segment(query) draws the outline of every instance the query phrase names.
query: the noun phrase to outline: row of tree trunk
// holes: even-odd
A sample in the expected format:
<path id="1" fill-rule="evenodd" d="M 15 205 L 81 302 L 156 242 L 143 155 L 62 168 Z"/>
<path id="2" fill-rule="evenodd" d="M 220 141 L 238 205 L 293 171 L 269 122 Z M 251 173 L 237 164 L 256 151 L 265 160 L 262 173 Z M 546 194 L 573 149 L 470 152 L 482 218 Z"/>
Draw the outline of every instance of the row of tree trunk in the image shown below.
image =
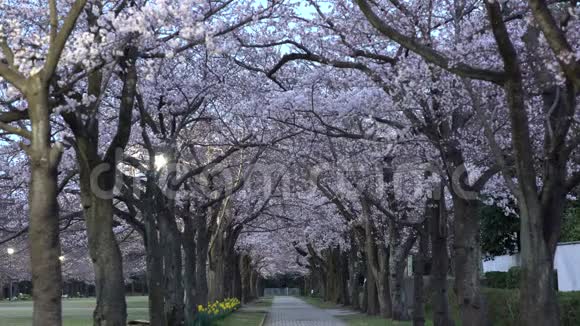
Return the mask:
<path id="1" fill-rule="evenodd" d="M 263 292 L 262 281 L 254 263 L 248 255 L 237 253 L 234 247 L 242 227 L 235 228 L 230 226 L 212 223 L 218 211 L 211 209 L 199 211 L 192 216 L 181 216 L 184 222 L 183 232 L 178 229 L 175 208 L 163 195 L 156 186 L 148 187 L 154 193 L 146 194 L 150 206 L 142 212 L 148 212 L 144 217 L 145 232 L 144 236 L 146 248 L 150 319 L 151 325 L 189 325 L 193 323 L 199 305 L 206 306 L 208 302 L 220 301 L 234 297 L 244 303 L 255 299 Z"/>
<path id="2" fill-rule="evenodd" d="M 427 203 L 425 209 L 425 219 L 414 228 L 415 233 L 405 236 L 397 225 L 390 225 L 390 239 L 396 239 L 387 245 L 377 237 L 379 232 L 370 215 L 370 205 L 362 199 L 362 211 L 364 223 L 363 227 L 355 227 L 350 237 L 350 248 L 346 251 L 338 247 L 328 248 L 317 253 L 309 244 L 306 249 L 296 246 L 296 251 L 308 260 L 306 267 L 310 270 L 304 281 L 304 293 L 313 294 L 336 304 L 348 305 L 370 315 L 377 315 L 395 320 L 413 320 L 413 324 L 419 326 L 425 325 L 425 308 L 428 295 L 433 306 L 431 318 L 437 326 L 446 326 L 455 324 L 450 315 L 448 292 L 449 255 L 448 250 L 448 224 L 443 200 L 432 198 Z M 413 256 L 413 277 L 405 277 L 407 258 Z M 413 284 L 412 291 L 404 289 L 406 279 Z M 428 285 L 424 280 L 431 265 Z M 411 253 L 413 246 L 415 251 Z"/>

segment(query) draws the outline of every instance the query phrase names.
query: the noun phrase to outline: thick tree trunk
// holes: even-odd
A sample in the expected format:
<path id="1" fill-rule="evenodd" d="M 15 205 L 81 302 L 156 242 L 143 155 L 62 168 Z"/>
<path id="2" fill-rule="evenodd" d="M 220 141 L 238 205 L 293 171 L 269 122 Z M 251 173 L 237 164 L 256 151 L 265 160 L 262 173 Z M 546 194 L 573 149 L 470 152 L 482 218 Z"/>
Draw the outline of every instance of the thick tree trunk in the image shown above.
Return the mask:
<path id="1" fill-rule="evenodd" d="M 224 298 L 236 298 L 241 299 L 241 291 L 239 265 L 238 266 L 239 259 L 239 255 L 236 253 L 235 248 L 236 243 L 242 229 L 241 225 L 236 227 L 230 227 L 226 228 L 226 238 L 224 242 L 223 254 L 224 274 Z"/>
<path id="2" fill-rule="evenodd" d="M 253 299 L 257 298 L 261 295 L 259 278 L 259 274 L 254 270 L 252 270 L 251 277 L 251 298 Z"/>
<path id="3" fill-rule="evenodd" d="M 432 259 L 431 278 L 432 299 L 433 309 L 433 326 L 452 326 L 454 323 L 450 315 L 448 293 L 447 273 L 449 266 L 449 261 L 447 243 L 448 232 L 447 231 L 447 215 L 444 206 L 444 198 L 429 200 L 428 205 L 429 232 L 431 236 Z"/>
<path id="4" fill-rule="evenodd" d="M 168 325 L 179 325 L 183 322 L 184 306 L 184 293 L 182 273 L 182 259 L 180 235 L 171 207 L 165 207 L 158 212 L 158 217 L 160 229 L 160 246 L 163 253 L 163 266 L 165 293 L 165 318 Z M 158 203 L 157 208 L 164 204 Z M 166 200 L 162 198 L 159 200 Z"/>
<path id="5" fill-rule="evenodd" d="M 126 325 L 127 314 L 126 311 L 125 290 L 123 273 L 121 252 L 112 229 L 113 217 L 113 203 L 111 199 L 102 199 L 95 196 L 91 196 L 91 203 L 89 207 L 85 206 L 85 216 L 90 253 L 95 273 L 95 287 L 97 303 L 93 316 L 94 326 L 122 326 Z"/>
<path id="6" fill-rule="evenodd" d="M 353 309 L 357 310 L 361 310 L 361 304 L 359 299 L 360 289 L 359 277 L 360 273 L 358 265 L 359 265 L 358 256 L 358 248 L 354 242 L 354 239 L 351 239 L 351 248 L 349 252 L 348 261 L 349 286 L 350 302 Z"/>
<path id="7" fill-rule="evenodd" d="M 391 244 L 389 248 L 390 251 L 389 256 L 389 284 L 392 307 L 392 318 L 395 320 L 410 320 L 408 309 L 407 299 L 403 293 L 404 271 L 408 255 L 414 244 L 416 239 L 415 235 L 410 235 L 405 238 L 403 238 L 398 226 L 393 223 L 389 226 L 390 232 Z"/>
<path id="8" fill-rule="evenodd" d="M 410 320 L 407 303 L 403 291 L 404 273 L 404 269 L 407 255 L 394 259 L 393 259 L 389 265 L 390 269 L 389 286 L 391 292 L 392 312 L 392 320 Z"/>
<path id="9" fill-rule="evenodd" d="M 340 272 L 341 268 L 339 265 L 339 260 L 340 250 L 337 248 L 327 248 L 325 252 L 324 256 L 326 256 L 326 284 L 325 288 L 326 288 L 324 299 L 326 301 L 336 303 L 340 303 L 341 294 L 342 290 L 340 289 L 342 277 L 341 279 Z"/>
<path id="10" fill-rule="evenodd" d="M 188 217 L 184 217 L 184 230 L 182 236 L 182 243 L 184 256 L 184 273 L 183 277 L 185 294 L 185 310 L 184 315 L 185 325 L 193 325 L 197 309 L 196 302 L 197 291 L 196 286 L 196 279 L 195 275 L 196 271 L 196 246 L 195 239 L 196 231 L 193 225 L 193 221 Z"/>
<path id="11" fill-rule="evenodd" d="M 207 305 L 208 301 L 208 292 L 207 265 L 208 260 L 209 238 L 207 228 L 207 220 L 205 214 L 198 213 L 195 217 L 195 225 L 197 228 L 196 255 L 197 253 L 196 276 L 197 295 L 196 302 L 197 305 Z"/>
<path id="12" fill-rule="evenodd" d="M 377 287 L 377 291 L 378 299 L 380 310 L 380 315 L 385 318 L 392 318 L 392 305 L 390 289 L 389 283 L 388 268 L 381 268 L 379 274 L 375 275 L 375 279 Z M 386 253 L 388 251 L 385 249 L 383 250 L 379 249 L 378 252 L 379 260 L 389 261 Z M 380 265 L 384 266 L 389 263 L 385 262 Z"/>
<path id="13" fill-rule="evenodd" d="M 51 147 L 50 140 L 50 126 L 48 96 L 48 89 L 38 77 L 34 86 L 27 95 L 32 134 L 31 143 L 26 149 L 30 163 L 31 180 L 29 190 L 30 219 L 29 226 L 29 236 L 32 282 L 33 286 L 33 326 L 50 325 L 62 325 L 61 294 L 62 280 L 61 276 L 60 251 L 59 230 L 57 169 L 61 156 L 61 149 L 56 145 Z"/>
<path id="14" fill-rule="evenodd" d="M 209 296 L 209 300 L 212 302 L 218 300 L 223 300 L 225 296 L 225 277 L 224 244 L 223 234 L 217 234 L 214 239 L 209 254 L 209 269 L 208 274 Z"/>
<path id="15" fill-rule="evenodd" d="M 363 212 L 365 228 L 365 247 L 367 262 L 367 283 L 370 283 L 371 277 L 376 286 L 374 290 L 372 285 L 368 289 L 369 296 L 367 309 L 369 314 L 376 314 L 374 307 L 370 304 L 374 304 L 372 296 L 374 295 L 373 291 L 376 289 L 377 299 L 381 316 L 387 318 L 391 318 L 392 314 L 392 309 L 391 296 L 389 288 L 389 257 L 387 248 L 381 243 L 377 244 L 375 237 L 375 230 L 371 219 L 369 203 L 364 199 L 362 199 Z"/>
<path id="16" fill-rule="evenodd" d="M 522 280 L 521 287 L 520 308 L 526 313 L 521 315 L 520 325 L 560 325 L 558 297 L 555 288 L 555 276 L 553 263 L 556 245 L 556 241 L 550 239 L 546 240 L 546 235 L 544 231 L 544 221 L 550 221 L 551 214 L 558 214 L 561 209 L 554 207 L 554 210 L 549 210 L 545 215 L 538 211 L 522 212 L 522 224 L 521 243 L 522 247 L 521 256 Z"/>
<path id="17" fill-rule="evenodd" d="M 251 258 L 247 255 L 242 255 L 240 258 L 240 263 L 241 285 L 242 289 L 241 290 L 242 294 L 241 303 L 245 304 L 252 300 L 251 295 L 252 295 L 250 290 L 251 288 L 250 280 L 251 276 Z"/>
<path id="18" fill-rule="evenodd" d="M 151 325 L 157 325 L 162 326 L 167 325 L 165 310 L 165 294 L 163 272 L 163 254 L 161 250 L 158 232 L 155 219 L 152 215 L 154 211 L 152 207 L 144 213 L 145 234 L 147 269 L 147 284 L 149 292 L 149 315 Z"/>
<path id="19" fill-rule="evenodd" d="M 365 291 L 366 306 L 366 310 L 367 314 L 372 315 L 379 315 L 379 307 L 378 296 L 377 283 L 372 272 L 369 271 L 367 274 L 366 286 Z"/>
<path id="20" fill-rule="evenodd" d="M 487 325 L 486 318 L 486 311 L 481 293 L 480 284 L 480 267 L 481 261 L 479 227 L 479 223 L 477 211 L 477 201 L 473 200 L 467 200 L 454 196 L 453 200 L 454 204 L 455 217 L 454 222 L 455 246 L 455 269 L 456 275 L 455 284 L 455 288 L 460 309 L 462 324 L 476 326 L 483 325 Z"/>
<path id="21" fill-rule="evenodd" d="M 425 306 L 426 298 L 423 279 L 425 274 L 427 257 L 429 249 L 428 219 L 420 226 L 420 230 L 418 252 L 414 255 L 413 274 L 414 281 L 413 288 L 413 295 L 414 299 L 413 308 L 413 326 L 425 326 Z"/>
<path id="22" fill-rule="evenodd" d="M 233 276 L 233 292 L 232 297 L 238 298 L 241 302 L 242 298 L 242 292 L 241 267 L 239 263 L 240 261 L 240 255 L 236 254 L 232 260 L 232 266 L 234 267 Z"/>
<path id="23" fill-rule="evenodd" d="M 340 274 L 339 272 L 340 278 L 341 298 L 340 303 L 347 306 L 351 304 L 351 300 L 350 300 L 348 283 L 349 279 L 349 258 L 347 252 L 339 252 L 340 258 L 340 266 L 339 264 Z"/>

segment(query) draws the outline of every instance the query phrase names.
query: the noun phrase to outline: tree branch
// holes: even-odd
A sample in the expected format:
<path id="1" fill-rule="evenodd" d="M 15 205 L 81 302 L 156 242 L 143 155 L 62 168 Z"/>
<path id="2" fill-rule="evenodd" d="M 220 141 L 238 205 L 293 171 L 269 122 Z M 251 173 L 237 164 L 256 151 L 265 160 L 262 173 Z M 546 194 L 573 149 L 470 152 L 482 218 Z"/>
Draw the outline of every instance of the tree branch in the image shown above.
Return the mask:
<path id="1" fill-rule="evenodd" d="M 501 86 L 505 81 L 505 73 L 497 71 L 475 68 L 464 63 L 452 63 L 450 59 L 441 53 L 426 46 L 409 37 L 406 36 L 390 26 L 379 17 L 375 13 L 366 0 L 355 0 L 361 10 L 369 22 L 382 34 L 406 48 L 416 53 L 422 57 L 427 61 L 436 65 L 448 71 L 463 77 L 492 82 Z"/>

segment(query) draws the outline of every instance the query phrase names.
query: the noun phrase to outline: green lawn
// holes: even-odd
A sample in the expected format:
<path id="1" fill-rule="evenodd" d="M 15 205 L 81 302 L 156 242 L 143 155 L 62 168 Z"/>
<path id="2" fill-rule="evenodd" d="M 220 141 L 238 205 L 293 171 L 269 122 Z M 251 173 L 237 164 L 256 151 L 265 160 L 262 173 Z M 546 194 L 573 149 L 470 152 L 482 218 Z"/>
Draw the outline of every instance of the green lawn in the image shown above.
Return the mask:
<path id="1" fill-rule="evenodd" d="M 350 326 L 408 326 L 412 325 L 412 321 L 394 321 L 376 316 L 371 316 L 363 314 L 357 312 L 350 315 L 338 316 L 336 317 L 346 322 Z M 337 305 L 330 302 L 325 302 L 319 298 L 313 297 L 299 297 L 309 304 L 310 304 L 321 309 L 348 309 L 348 307 L 342 307 Z M 427 326 L 432 325 L 431 321 L 427 320 L 426 323 Z"/>
<path id="2" fill-rule="evenodd" d="M 92 324 L 92 315 L 95 305 L 95 301 L 93 297 L 92 299 L 68 299 L 63 301 L 63 326 L 86 326 Z M 5 301 L 0 301 L 0 326 L 32 326 L 32 301 L 11 302 Z M 127 297 L 128 313 L 128 320 L 141 319 L 148 319 L 148 308 L 147 297 Z"/>
<path id="3" fill-rule="evenodd" d="M 350 326 L 408 326 L 412 325 L 412 321 L 404 321 L 406 322 L 398 321 L 394 321 L 375 316 L 370 316 L 362 314 L 354 314 L 356 315 L 340 316 L 338 318 L 346 322 Z M 427 326 L 432 325 L 431 321 L 427 321 L 426 324 Z"/>
<path id="4" fill-rule="evenodd" d="M 262 297 L 253 302 L 250 306 L 252 307 L 259 308 L 268 308 L 272 306 L 273 301 L 273 297 Z"/>
<path id="5" fill-rule="evenodd" d="M 334 309 L 339 308 L 336 304 L 329 302 L 323 301 L 322 299 L 315 297 L 301 296 L 300 299 L 311 305 L 321 309 Z"/>

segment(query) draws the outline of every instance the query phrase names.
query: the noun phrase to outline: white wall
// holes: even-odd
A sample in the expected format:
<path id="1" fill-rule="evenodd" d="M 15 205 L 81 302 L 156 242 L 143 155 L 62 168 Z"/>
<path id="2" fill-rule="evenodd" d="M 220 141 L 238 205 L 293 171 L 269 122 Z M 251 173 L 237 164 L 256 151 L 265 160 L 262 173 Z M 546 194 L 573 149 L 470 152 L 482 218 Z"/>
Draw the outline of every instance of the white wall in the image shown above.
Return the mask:
<path id="1" fill-rule="evenodd" d="M 519 254 L 510 256 L 508 255 L 495 257 L 491 260 L 483 262 L 483 268 L 484 272 L 498 271 L 502 272 L 506 272 L 512 267 L 520 265 L 520 259 Z"/>
<path id="2" fill-rule="evenodd" d="M 580 242 L 571 242 L 567 243 L 562 243 L 558 244 L 556 251 L 554 266 L 558 274 L 558 286 L 560 291 L 580 291 Z M 492 260 L 483 262 L 483 268 L 484 272 L 495 271 L 507 272 L 509 268 L 520 265 L 520 258 L 518 254 L 510 256 L 500 256 L 496 257 Z"/>
<path id="3" fill-rule="evenodd" d="M 580 291 L 580 242 L 573 242 L 571 243 L 565 243 L 559 244 L 556 250 L 555 260 L 554 264 L 558 274 L 558 286 L 560 291 Z"/>

